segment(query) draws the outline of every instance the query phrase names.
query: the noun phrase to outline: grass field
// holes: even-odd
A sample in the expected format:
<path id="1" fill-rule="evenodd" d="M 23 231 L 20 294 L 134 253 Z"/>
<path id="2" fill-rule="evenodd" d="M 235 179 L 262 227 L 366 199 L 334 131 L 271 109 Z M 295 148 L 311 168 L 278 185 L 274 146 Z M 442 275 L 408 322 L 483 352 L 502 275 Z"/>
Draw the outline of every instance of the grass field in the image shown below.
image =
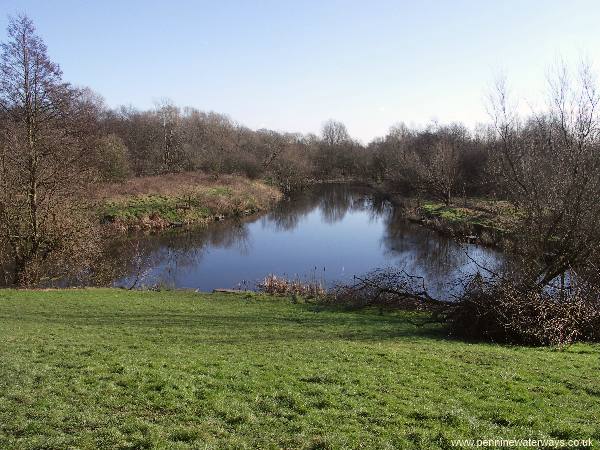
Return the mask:
<path id="1" fill-rule="evenodd" d="M 579 345 L 562 350 L 465 343 L 447 339 L 437 325 L 418 327 L 410 323 L 414 313 L 341 312 L 262 296 L 212 295 L 178 292 L 136 292 L 92 289 L 60 291 L 0 291 L 0 448 L 360 448 L 450 448 L 452 439 L 483 438 L 528 438 L 593 439 L 600 446 L 600 345 Z"/>

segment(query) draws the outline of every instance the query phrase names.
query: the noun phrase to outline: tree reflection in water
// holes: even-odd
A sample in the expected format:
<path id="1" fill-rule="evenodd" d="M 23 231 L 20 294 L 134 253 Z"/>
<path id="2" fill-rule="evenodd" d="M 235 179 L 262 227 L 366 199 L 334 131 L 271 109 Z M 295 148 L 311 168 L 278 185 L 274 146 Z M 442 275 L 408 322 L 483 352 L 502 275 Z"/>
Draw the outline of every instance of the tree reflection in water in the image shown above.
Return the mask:
<path id="1" fill-rule="evenodd" d="M 251 250 L 251 242 L 246 222 L 253 219 L 216 222 L 205 227 L 181 231 L 176 231 L 157 234 L 139 234 L 132 236 L 125 240 L 116 242 L 111 252 L 113 264 L 118 267 L 116 284 L 122 286 L 143 286 L 163 284 L 169 287 L 178 287 L 175 278 L 178 270 L 198 266 L 207 250 L 212 247 L 225 248 L 235 248 L 242 255 L 248 254 Z"/>
<path id="2" fill-rule="evenodd" d="M 491 250 L 482 248 L 473 244 L 461 244 L 450 238 L 425 227 L 409 223 L 401 216 L 401 211 L 392 209 L 385 219 L 386 223 L 385 232 L 382 239 L 386 252 L 399 262 L 397 266 L 404 268 L 407 273 L 424 277 L 431 292 L 450 294 L 457 294 L 466 277 L 476 272 L 478 268 L 472 259 L 482 266 L 494 270 L 500 261 L 499 254 Z"/>
<path id="3" fill-rule="evenodd" d="M 207 290 L 217 287 L 232 287 L 245 279 L 251 288 L 254 282 L 270 273 L 305 276 L 316 267 L 325 267 L 325 283 L 332 285 L 342 276 L 349 278 L 354 274 L 388 266 L 403 267 L 407 272 L 425 277 L 433 292 L 452 289 L 454 280 L 476 271 L 477 267 L 467 255 L 484 265 L 495 266 L 502 260 L 497 252 L 472 245 L 464 247 L 453 240 L 405 220 L 401 211 L 366 187 L 342 185 L 321 185 L 282 201 L 270 212 L 262 216 L 214 223 L 200 229 L 145 236 L 136 236 L 115 244 L 112 264 L 119 269 L 118 285 L 131 285 L 139 273 L 145 274 L 143 285 L 162 283 L 174 287 L 192 287 Z"/>

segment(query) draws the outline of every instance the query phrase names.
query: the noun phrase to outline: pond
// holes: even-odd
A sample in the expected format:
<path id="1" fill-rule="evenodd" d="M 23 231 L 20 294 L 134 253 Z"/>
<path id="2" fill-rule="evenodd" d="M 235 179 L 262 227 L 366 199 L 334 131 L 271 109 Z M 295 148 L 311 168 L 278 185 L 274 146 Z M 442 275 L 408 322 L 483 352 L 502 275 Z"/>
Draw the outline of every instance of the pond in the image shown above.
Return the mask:
<path id="1" fill-rule="evenodd" d="M 254 289 L 257 282 L 272 274 L 309 281 L 318 281 L 330 287 L 338 283 L 351 282 L 354 275 L 361 275 L 376 268 L 403 267 L 408 273 L 425 277 L 431 294 L 453 293 L 455 280 L 476 272 L 478 265 L 495 268 L 501 260 L 501 255 L 494 250 L 471 244 L 463 244 L 405 219 L 400 210 L 368 189 L 360 186 L 328 184 L 318 186 L 281 202 L 270 212 L 257 217 L 216 222 L 200 229 L 154 235 L 136 236 L 118 246 L 114 253 L 115 261 L 119 261 L 126 274 L 114 283 L 120 286 L 142 286 L 163 285 L 174 288 L 192 288 L 207 292 L 216 288 Z"/>

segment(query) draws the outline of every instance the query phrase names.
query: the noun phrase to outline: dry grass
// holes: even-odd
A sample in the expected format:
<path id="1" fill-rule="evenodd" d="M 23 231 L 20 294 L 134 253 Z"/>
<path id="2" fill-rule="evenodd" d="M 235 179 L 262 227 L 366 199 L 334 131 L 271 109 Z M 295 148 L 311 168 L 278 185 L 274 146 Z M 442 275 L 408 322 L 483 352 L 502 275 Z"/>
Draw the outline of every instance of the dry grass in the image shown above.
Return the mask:
<path id="1" fill-rule="evenodd" d="M 427 202 L 422 205 L 420 209 L 423 214 L 427 217 L 431 217 L 438 218 L 450 224 L 461 224 L 476 230 L 487 229 L 507 233 L 514 229 L 520 217 L 519 211 L 512 205 L 508 202 L 483 199 L 469 198 L 464 200 L 457 200 L 454 204 L 447 206 L 441 203 Z"/>
<path id="2" fill-rule="evenodd" d="M 422 200 L 412 197 L 394 196 L 392 198 L 393 203 L 402 208 L 406 218 L 412 221 L 418 222 L 443 234 L 450 235 L 458 239 L 467 238 L 471 240 L 475 239 L 479 244 L 503 248 L 522 220 L 523 212 L 509 202 L 501 200 L 478 198 L 455 198 L 454 202 L 449 206 L 433 200 Z"/>
<path id="3" fill-rule="evenodd" d="M 259 291 L 272 295 L 281 295 L 288 296 L 295 295 L 303 297 L 314 298 L 325 296 L 326 290 L 320 281 L 312 281 L 304 282 L 298 279 L 288 279 L 271 274 L 264 278 L 264 280 L 257 285 Z"/>
<path id="4" fill-rule="evenodd" d="M 276 189 L 261 182 L 237 176 L 222 176 L 217 178 L 201 173 L 181 173 L 158 176 L 135 178 L 124 182 L 104 185 L 95 194 L 95 198 L 98 203 L 102 220 L 111 224 L 121 231 L 162 229 L 174 226 L 200 224 L 230 216 L 248 215 L 265 209 L 281 198 L 281 193 Z"/>
<path id="5" fill-rule="evenodd" d="M 125 198 L 150 195 L 167 196 L 180 196 L 182 192 L 211 189 L 228 188 L 235 192 L 246 191 L 250 188 L 253 192 L 261 190 L 264 195 L 280 197 L 279 193 L 276 189 L 261 182 L 250 180 L 244 177 L 232 175 L 223 175 L 218 177 L 200 172 L 187 172 L 183 173 L 171 173 L 158 176 L 138 177 L 130 179 L 120 183 L 112 183 L 101 186 L 95 193 L 95 198 L 99 200 L 116 200 L 120 198 Z"/>

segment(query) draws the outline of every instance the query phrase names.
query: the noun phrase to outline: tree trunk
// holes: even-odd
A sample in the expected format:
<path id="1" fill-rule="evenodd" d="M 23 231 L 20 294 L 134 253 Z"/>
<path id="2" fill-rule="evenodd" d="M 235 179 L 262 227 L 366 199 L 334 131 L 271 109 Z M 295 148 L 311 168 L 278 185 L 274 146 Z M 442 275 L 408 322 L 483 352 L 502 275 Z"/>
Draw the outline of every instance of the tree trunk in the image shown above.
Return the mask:
<path id="1" fill-rule="evenodd" d="M 446 206 L 450 206 L 451 202 L 451 191 L 448 189 L 445 194 L 444 201 Z"/>

